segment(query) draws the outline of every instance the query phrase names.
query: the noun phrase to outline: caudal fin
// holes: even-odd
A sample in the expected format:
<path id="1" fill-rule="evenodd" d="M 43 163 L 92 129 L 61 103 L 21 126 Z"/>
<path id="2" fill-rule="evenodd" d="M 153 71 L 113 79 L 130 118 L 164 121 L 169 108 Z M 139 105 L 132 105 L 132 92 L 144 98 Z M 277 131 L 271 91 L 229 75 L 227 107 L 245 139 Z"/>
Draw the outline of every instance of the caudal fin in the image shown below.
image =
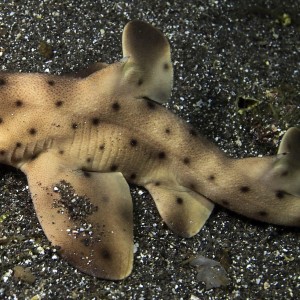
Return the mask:
<path id="1" fill-rule="evenodd" d="M 290 128 L 284 136 L 279 147 L 277 156 L 272 157 L 252 158 L 240 159 L 234 161 L 234 169 L 223 184 L 228 191 L 230 200 L 225 202 L 229 208 L 246 216 L 266 222 L 271 223 L 289 226 L 300 226 L 300 129 L 296 128 Z M 233 189 L 237 193 L 234 198 Z"/>
<path id="2" fill-rule="evenodd" d="M 270 175 L 273 180 L 273 185 L 276 186 L 290 194 L 300 197 L 300 128 L 293 127 L 288 129 L 283 138 L 280 144 L 278 151 L 278 157 L 274 164 Z"/>

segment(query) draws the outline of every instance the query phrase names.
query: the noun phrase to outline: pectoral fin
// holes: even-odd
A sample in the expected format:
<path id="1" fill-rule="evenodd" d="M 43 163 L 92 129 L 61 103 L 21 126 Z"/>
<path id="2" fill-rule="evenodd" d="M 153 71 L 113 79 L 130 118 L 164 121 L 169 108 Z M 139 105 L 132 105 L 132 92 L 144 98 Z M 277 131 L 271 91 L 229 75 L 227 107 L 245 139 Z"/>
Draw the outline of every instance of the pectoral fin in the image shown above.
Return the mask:
<path id="1" fill-rule="evenodd" d="M 161 216 L 171 230 L 177 234 L 184 237 L 190 237 L 198 233 L 203 226 L 210 215 L 214 207 L 213 203 L 199 194 L 190 190 L 184 189 L 179 186 L 172 187 L 161 185 L 157 186 L 151 183 L 146 186 L 146 187 L 155 201 L 157 208 Z"/>
<path id="2" fill-rule="evenodd" d="M 133 226 L 132 203 L 128 185 L 121 173 L 106 173 L 84 172 L 80 170 L 75 170 L 70 166 L 50 153 L 46 153 L 41 155 L 33 161 L 24 165 L 21 169 L 26 173 L 36 212 L 44 232 L 53 245 L 59 247 L 61 255 L 71 264 L 85 273 L 102 278 L 115 280 L 122 279 L 131 273 L 133 261 Z"/>
<path id="3" fill-rule="evenodd" d="M 171 59 L 169 43 L 163 34 L 158 30 L 152 26 L 142 21 L 132 21 L 125 26 L 122 38 L 123 56 L 128 58 L 123 69 L 123 85 L 130 86 L 130 89 L 135 93 L 134 97 L 146 97 L 154 101 L 161 103 L 166 102 L 170 97 L 173 80 L 173 69 Z"/>

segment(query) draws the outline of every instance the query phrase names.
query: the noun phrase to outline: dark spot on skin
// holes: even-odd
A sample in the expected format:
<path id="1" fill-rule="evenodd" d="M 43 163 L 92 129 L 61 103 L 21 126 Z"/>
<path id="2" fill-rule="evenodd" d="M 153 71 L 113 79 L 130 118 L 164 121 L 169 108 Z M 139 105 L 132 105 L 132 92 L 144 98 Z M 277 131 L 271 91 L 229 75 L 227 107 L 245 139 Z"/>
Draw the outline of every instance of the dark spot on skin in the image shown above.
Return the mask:
<path id="1" fill-rule="evenodd" d="M 278 199 L 283 199 L 285 196 L 286 192 L 282 190 L 278 190 L 278 192 L 277 190 L 275 194 Z"/>
<path id="2" fill-rule="evenodd" d="M 36 159 L 38 156 L 38 154 L 34 154 L 31 158 L 32 161 Z"/>
<path id="3" fill-rule="evenodd" d="M 119 214 L 122 219 L 128 222 L 128 221 L 132 219 L 132 214 L 131 210 L 126 208 L 122 208 L 121 210 L 120 208 Z"/>
<path id="4" fill-rule="evenodd" d="M 2 156 L 6 154 L 6 151 L 4 150 L 0 150 L 0 155 Z"/>
<path id="5" fill-rule="evenodd" d="M 91 161 L 91 158 L 87 158 L 86 161 L 88 163 L 92 162 Z"/>
<path id="6" fill-rule="evenodd" d="M 134 173 L 133 172 L 130 176 L 131 181 L 132 180 L 135 180 L 136 178 L 136 174 Z"/>
<path id="7" fill-rule="evenodd" d="M 177 204 L 182 205 L 183 203 L 183 199 L 181 197 L 177 197 L 176 200 Z"/>
<path id="8" fill-rule="evenodd" d="M 118 166 L 114 164 L 110 167 L 111 172 L 112 171 L 113 172 L 117 170 L 118 168 Z"/>
<path id="9" fill-rule="evenodd" d="M 148 97 L 144 97 L 142 98 L 146 100 L 147 107 L 152 110 L 154 110 L 156 108 L 156 104 L 149 98 Z"/>
<path id="10" fill-rule="evenodd" d="M 286 170 L 287 171 L 283 171 L 280 175 L 282 177 L 283 177 L 287 176 L 289 172 Z"/>
<path id="11" fill-rule="evenodd" d="M 259 211 L 258 214 L 263 217 L 265 217 L 269 214 L 265 211 Z"/>
<path id="12" fill-rule="evenodd" d="M 104 150 L 105 149 L 105 145 L 103 144 L 99 146 L 99 150 Z"/>
<path id="13" fill-rule="evenodd" d="M 100 252 L 101 257 L 106 260 L 110 260 L 111 259 L 111 255 L 109 251 L 106 249 L 102 249 Z"/>
<path id="14" fill-rule="evenodd" d="M 3 123 L 3 120 L 0 116 L 0 124 Z"/>
<path id="15" fill-rule="evenodd" d="M 17 149 L 18 147 L 19 149 L 22 145 L 22 143 L 18 142 L 16 144 Z"/>
<path id="16" fill-rule="evenodd" d="M 59 153 L 61 155 L 65 154 L 64 153 L 64 150 L 60 150 Z"/>
<path id="17" fill-rule="evenodd" d="M 196 188 L 195 184 L 192 183 L 189 185 L 190 189 L 195 190 L 196 190 Z"/>
<path id="18" fill-rule="evenodd" d="M 242 193 L 246 193 L 250 191 L 250 188 L 247 186 L 242 186 L 241 188 L 240 186 L 240 190 Z"/>
<path id="19" fill-rule="evenodd" d="M 21 107 L 23 104 L 24 103 L 20 100 L 17 100 L 15 103 L 17 107 Z"/>
<path id="20" fill-rule="evenodd" d="M 130 144 L 132 147 L 136 147 L 137 145 L 137 140 L 135 139 L 131 139 Z"/>
<path id="21" fill-rule="evenodd" d="M 119 103 L 118 102 L 114 102 L 112 105 L 112 109 L 115 111 L 119 111 L 120 109 L 121 108 Z"/>
<path id="22" fill-rule="evenodd" d="M 95 117 L 96 118 L 92 118 L 92 124 L 95 126 L 99 125 L 100 121 L 100 119 Z"/>
<path id="23" fill-rule="evenodd" d="M 166 157 L 166 156 L 165 152 L 161 151 L 163 152 L 159 152 L 158 157 L 160 159 L 165 159 Z"/>
<path id="24" fill-rule="evenodd" d="M 215 180 L 215 176 L 213 175 L 211 175 L 207 178 L 211 181 L 214 181 Z"/>
<path id="25" fill-rule="evenodd" d="M 165 128 L 165 133 L 168 134 L 172 133 L 171 132 L 169 128 L 167 128 L 166 130 Z"/>
<path id="26" fill-rule="evenodd" d="M 31 135 L 35 135 L 37 132 L 35 128 L 31 128 L 30 127 L 29 132 Z"/>
<path id="27" fill-rule="evenodd" d="M 6 80 L 2 78 L 0 78 L 0 86 L 2 86 L 6 84 Z"/>
<path id="28" fill-rule="evenodd" d="M 56 83 L 52 80 L 49 80 L 48 83 L 50 86 L 54 86 L 55 84 Z"/>
<path id="29" fill-rule="evenodd" d="M 189 134 L 193 136 L 197 136 L 197 133 L 194 129 L 190 129 L 189 132 Z"/>
<path id="30" fill-rule="evenodd" d="M 184 164 L 186 164 L 186 165 L 190 163 L 190 159 L 187 157 L 186 156 L 183 160 Z"/>
<path id="31" fill-rule="evenodd" d="M 63 105 L 63 101 L 59 100 L 60 101 L 56 101 L 55 105 L 57 106 L 55 107 L 61 107 Z"/>
<path id="32" fill-rule="evenodd" d="M 158 181 L 156 181 L 155 184 L 155 186 L 160 186 L 160 182 Z"/>
<path id="33" fill-rule="evenodd" d="M 169 64 L 168 63 L 164 63 L 163 66 L 164 71 L 165 70 L 169 70 Z"/>
<path id="34" fill-rule="evenodd" d="M 143 83 L 143 79 L 141 78 L 139 79 L 137 84 L 139 85 L 137 86 L 141 86 Z"/>
<path id="35" fill-rule="evenodd" d="M 83 174 L 86 178 L 90 178 L 91 177 L 91 173 L 86 171 L 83 171 Z"/>
<path id="36" fill-rule="evenodd" d="M 229 206 L 229 202 L 226 200 L 222 200 L 221 203 L 225 206 Z"/>
<path id="37" fill-rule="evenodd" d="M 77 129 L 78 128 L 78 124 L 76 123 L 72 123 L 72 129 Z"/>

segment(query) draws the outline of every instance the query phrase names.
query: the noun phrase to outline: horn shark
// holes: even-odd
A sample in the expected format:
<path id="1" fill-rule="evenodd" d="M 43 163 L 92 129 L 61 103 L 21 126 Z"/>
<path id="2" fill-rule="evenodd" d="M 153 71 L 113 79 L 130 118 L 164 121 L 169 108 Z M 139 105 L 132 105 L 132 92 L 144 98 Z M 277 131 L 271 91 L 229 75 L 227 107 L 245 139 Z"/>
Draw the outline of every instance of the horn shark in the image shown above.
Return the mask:
<path id="1" fill-rule="evenodd" d="M 21 169 L 26 175 L 34 206 L 40 223 L 49 241 L 59 248 L 60 254 L 71 264 L 83 272 L 103 279 L 120 280 L 130 275 L 133 264 L 133 221 L 132 202 L 128 183 L 143 186 L 150 192 L 161 216 L 171 230 L 183 237 L 191 237 L 201 229 L 210 215 L 216 203 L 245 216 L 265 222 L 290 226 L 300 226 L 300 129 L 290 127 L 280 145 L 278 155 L 272 157 L 237 159 L 227 157 L 214 145 L 198 134 L 196 130 L 162 106 L 170 96 L 172 86 L 173 74 L 169 43 L 162 33 L 150 25 L 141 21 L 131 21 L 126 26 L 122 35 L 123 60 L 110 65 L 99 63 L 74 76 L 57 76 L 45 74 L 0 73 L 0 162 Z"/>

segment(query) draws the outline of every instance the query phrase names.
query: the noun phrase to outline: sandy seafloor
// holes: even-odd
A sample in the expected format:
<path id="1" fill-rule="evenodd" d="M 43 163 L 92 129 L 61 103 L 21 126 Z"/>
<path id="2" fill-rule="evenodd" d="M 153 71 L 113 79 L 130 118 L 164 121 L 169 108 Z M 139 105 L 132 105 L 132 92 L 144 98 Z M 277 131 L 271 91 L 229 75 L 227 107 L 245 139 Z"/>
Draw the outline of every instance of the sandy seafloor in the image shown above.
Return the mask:
<path id="1" fill-rule="evenodd" d="M 80 69 L 95 61 L 113 62 L 121 58 L 121 33 L 124 26 L 129 20 L 138 19 L 148 21 L 162 30 L 170 40 L 175 72 L 173 93 L 168 105 L 170 109 L 192 124 L 230 156 L 241 157 L 275 154 L 279 138 L 289 126 L 300 126 L 300 2 L 292 0 L 286 1 L 229 0 L 177 1 L 119 1 L 75 0 L 71 1 L 38 0 L 18 1 L 0 0 L 0 69 L 9 71 L 64 73 Z M 133 272 L 127 279 L 118 282 L 106 281 L 82 274 L 60 258 L 45 237 L 37 220 L 29 194 L 25 176 L 17 170 L 1 166 L 0 177 L 0 299 L 263 299 L 300 299 L 299 229 L 286 228 L 256 222 L 217 207 L 203 229 L 195 237 L 188 239 L 177 237 L 163 223 L 149 194 L 141 188 L 132 187 L 134 207 L 134 232 L 136 249 Z M 205 285 L 196 279 L 196 269 L 181 263 L 195 254 L 201 254 L 221 262 L 226 267 L 230 281 L 229 286 L 206 290 Z M 26 266 L 37 279 L 32 283 L 16 280 L 12 270 L 16 265 Z M 45 41 L 53 52 L 52 58 L 39 49 Z M 248 107 L 242 115 L 238 113 L 239 108 Z M 249 107 L 252 103 L 257 103 L 256 107 Z"/>

